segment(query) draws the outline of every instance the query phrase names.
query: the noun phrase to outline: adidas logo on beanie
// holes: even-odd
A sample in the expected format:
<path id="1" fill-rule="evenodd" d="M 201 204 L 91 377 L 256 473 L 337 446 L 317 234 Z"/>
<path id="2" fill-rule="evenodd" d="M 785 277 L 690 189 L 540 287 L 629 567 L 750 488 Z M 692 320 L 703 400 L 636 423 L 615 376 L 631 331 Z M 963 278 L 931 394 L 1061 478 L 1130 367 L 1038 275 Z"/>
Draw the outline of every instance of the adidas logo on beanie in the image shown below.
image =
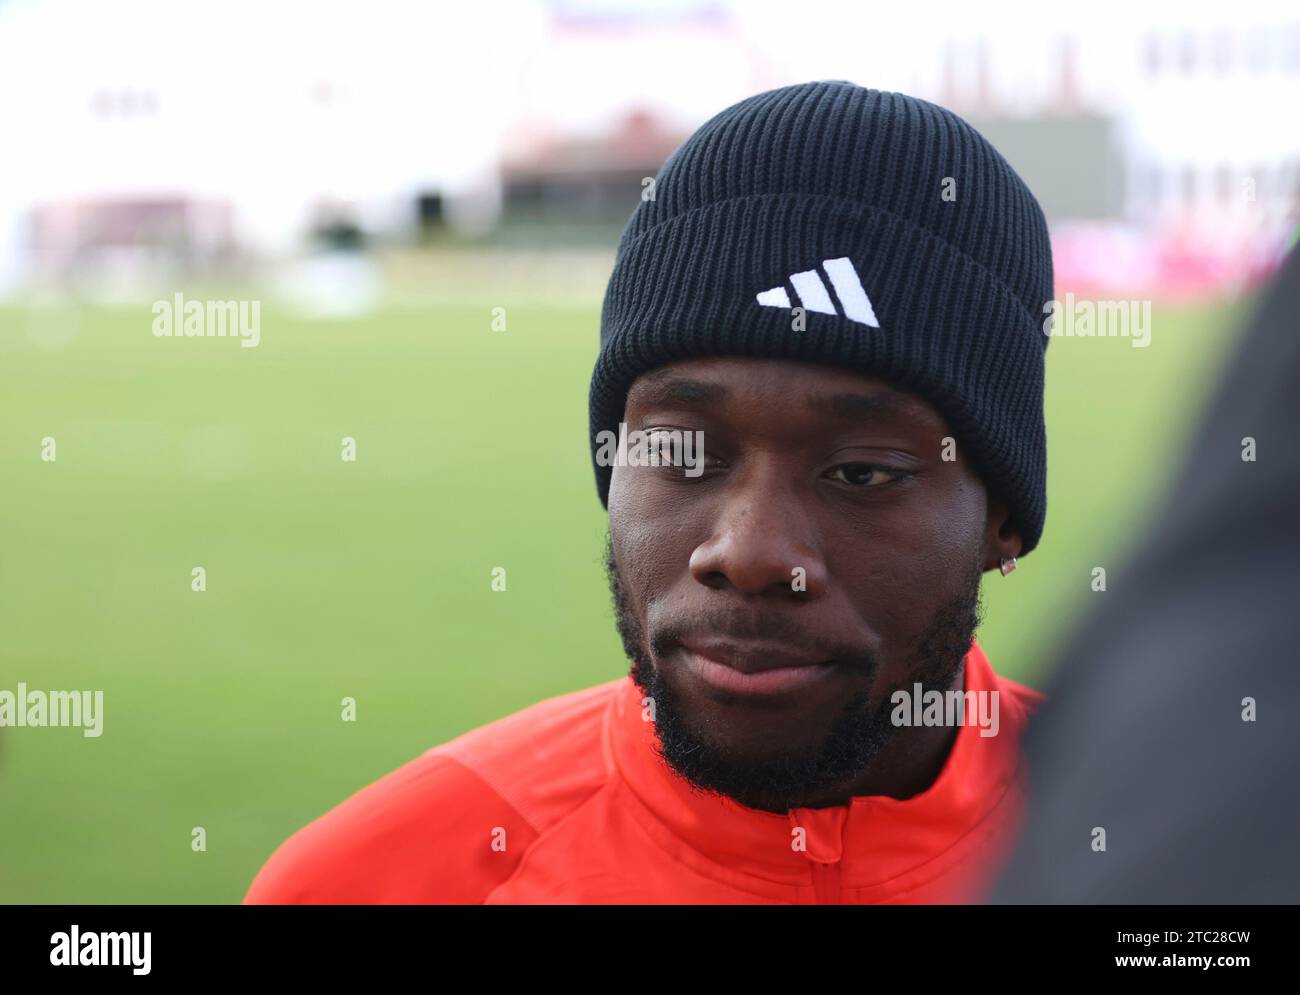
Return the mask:
<path id="1" fill-rule="evenodd" d="M 850 259 L 842 257 L 823 261 L 822 266 L 842 303 L 843 313 L 847 318 L 875 327 L 879 327 L 873 310 Z M 802 306 L 821 313 L 836 314 L 836 310 L 817 271 L 810 270 L 790 275 L 790 283 L 794 287 Z M 790 296 L 782 285 L 757 294 L 758 304 L 790 309 Z"/>
<path id="2" fill-rule="evenodd" d="M 1046 509 L 1046 435 L 1043 415 L 1044 303 L 1053 297 L 1051 252 L 1043 213 L 1027 187 L 998 152 L 959 116 L 927 101 L 838 81 L 821 81 L 764 92 L 729 107 L 701 126 L 665 163 L 655 181 L 656 199 L 640 202 L 623 232 L 602 308 L 599 353 L 590 387 L 590 439 L 600 499 L 606 504 L 612 468 L 596 462 L 599 433 L 618 429 L 630 385 L 644 372 L 680 359 L 726 355 L 795 359 L 871 373 L 926 398 L 946 419 L 987 487 L 1007 500 L 1028 552 L 1040 541 Z M 790 310 L 802 306 L 807 319 L 796 332 Z M 944 198 L 945 180 L 956 198 Z"/>

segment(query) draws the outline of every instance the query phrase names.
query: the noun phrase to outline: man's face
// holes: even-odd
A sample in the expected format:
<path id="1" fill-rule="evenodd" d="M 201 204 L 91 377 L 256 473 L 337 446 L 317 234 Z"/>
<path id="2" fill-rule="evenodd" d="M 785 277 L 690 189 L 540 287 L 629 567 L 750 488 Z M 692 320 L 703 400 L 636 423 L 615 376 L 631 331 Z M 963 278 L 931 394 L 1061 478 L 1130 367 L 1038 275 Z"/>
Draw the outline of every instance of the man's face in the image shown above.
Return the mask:
<path id="1" fill-rule="evenodd" d="M 628 431 L 704 432 L 704 472 L 692 477 L 680 466 L 614 466 L 608 503 L 610 526 L 609 568 L 618 624 L 637 684 L 654 700 L 656 729 L 666 761 L 695 785 L 768 810 L 829 803 L 843 795 L 889 792 L 905 783 L 895 775 L 916 761 L 928 731 L 893 728 L 890 695 L 915 683 L 943 691 L 956 684 L 978 620 L 980 576 L 1017 537 L 1006 526 L 1005 505 L 990 501 L 943 418 L 925 400 L 874 377 L 800 362 L 744 358 L 713 358 L 678 362 L 643 375 L 630 390 L 624 415 Z"/>

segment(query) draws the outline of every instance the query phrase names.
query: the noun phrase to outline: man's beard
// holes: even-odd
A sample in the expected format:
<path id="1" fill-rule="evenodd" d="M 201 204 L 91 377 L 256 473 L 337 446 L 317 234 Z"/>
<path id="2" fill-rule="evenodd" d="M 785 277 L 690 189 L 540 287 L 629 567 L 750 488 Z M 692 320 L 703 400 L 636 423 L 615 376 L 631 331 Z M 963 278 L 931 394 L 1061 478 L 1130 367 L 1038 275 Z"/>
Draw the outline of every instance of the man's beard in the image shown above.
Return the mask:
<path id="1" fill-rule="evenodd" d="M 893 687 L 874 706 L 865 690 L 850 696 L 826 737 L 812 748 L 784 748 L 759 759 L 734 757 L 700 734 L 685 719 L 677 696 L 651 661 L 650 645 L 630 606 L 626 589 L 615 562 L 611 539 L 607 535 L 606 566 L 618 632 L 631 667 L 629 676 L 654 704 L 655 723 L 662 759 L 698 790 L 727 796 L 749 807 L 781 812 L 862 774 L 899 729 L 891 722 Z M 981 620 L 980 583 L 984 567 L 980 559 L 967 568 L 959 594 L 939 608 L 913 645 L 906 684 L 900 686 L 911 695 L 914 683 L 922 684 L 922 693 L 933 689 L 944 693 L 952 687 Z M 871 656 L 856 656 L 851 663 L 873 677 L 879 667 Z"/>

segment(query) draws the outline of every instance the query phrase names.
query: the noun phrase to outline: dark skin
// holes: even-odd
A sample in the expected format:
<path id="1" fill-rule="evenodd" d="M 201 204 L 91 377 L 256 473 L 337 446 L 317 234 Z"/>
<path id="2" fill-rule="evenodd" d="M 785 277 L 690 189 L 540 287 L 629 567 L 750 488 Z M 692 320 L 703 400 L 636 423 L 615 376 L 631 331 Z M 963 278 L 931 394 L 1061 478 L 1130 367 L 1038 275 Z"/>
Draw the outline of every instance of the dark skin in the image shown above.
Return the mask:
<path id="1" fill-rule="evenodd" d="M 826 739 L 837 716 L 857 694 L 878 705 L 922 671 L 917 646 L 943 607 L 1004 557 L 1017 557 L 1023 544 L 1003 500 L 990 496 L 957 443 L 954 461 L 941 458 L 952 429 L 930 402 L 874 376 L 794 361 L 721 357 L 677 362 L 641 376 L 629 392 L 625 413 L 628 431 L 704 431 L 705 470 L 693 479 L 674 466 L 614 466 L 608 504 L 613 555 L 629 612 L 660 679 L 670 688 L 680 719 L 729 757 L 759 761 L 780 749 L 809 750 Z M 865 769 L 805 796 L 743 800 L 770 811 L 836 805 L 860 795 L 912 796 L 929 788 L 944 766 L 957 729 L 922 726 L 896 729 Z M 730 694 L 706 683 L 688 665 L 694 650 L 682 644 L 700 634 L 744 648 L 749 637 L 830 663 L 823 678 L 784 693 L 760 697 Z M 791 581 L 796 567 L 805 572 L 802 592 Z M 959 663 L 951 682 L 960 688 Z"/>

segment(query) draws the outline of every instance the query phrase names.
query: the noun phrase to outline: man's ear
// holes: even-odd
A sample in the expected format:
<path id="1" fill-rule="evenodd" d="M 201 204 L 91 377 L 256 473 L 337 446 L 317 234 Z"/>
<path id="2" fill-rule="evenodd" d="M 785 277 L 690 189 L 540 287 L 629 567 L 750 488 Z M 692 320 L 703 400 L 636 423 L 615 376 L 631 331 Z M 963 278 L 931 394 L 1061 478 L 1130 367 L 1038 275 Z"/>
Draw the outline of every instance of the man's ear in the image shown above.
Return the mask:
<path id="1" fill-rule="evenodd" d="M 1012 521 L 1007 503 L 1000 497 L 990 494 L 985 529 L 985 570 L 998 569 L 1002 558 L 1014 558 L 1019 556 L 1024 544 L 1021 534 Z"/>

